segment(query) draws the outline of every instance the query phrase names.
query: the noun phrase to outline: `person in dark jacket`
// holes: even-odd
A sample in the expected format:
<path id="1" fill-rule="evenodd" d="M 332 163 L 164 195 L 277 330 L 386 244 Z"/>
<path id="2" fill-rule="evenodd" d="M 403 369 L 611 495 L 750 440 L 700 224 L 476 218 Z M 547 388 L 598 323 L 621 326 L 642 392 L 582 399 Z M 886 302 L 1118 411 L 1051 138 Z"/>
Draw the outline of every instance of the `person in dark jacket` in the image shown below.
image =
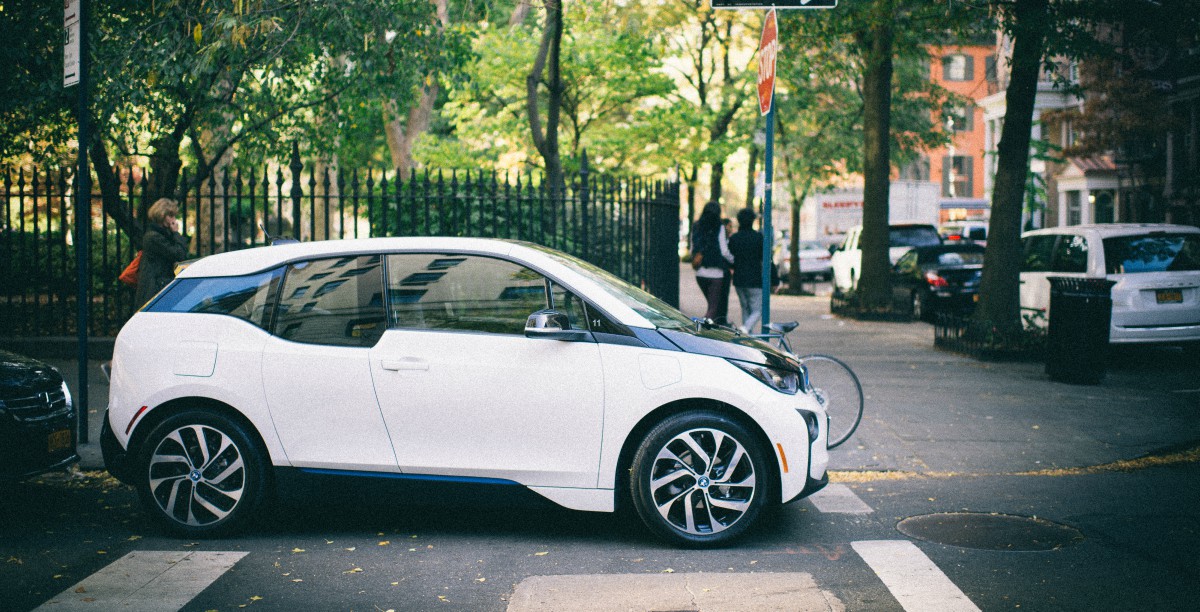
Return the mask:
<path id="1" fill-rule="evenodd" d="M 725 314 L 722 310 L 722 303 L 727 304 L 729 287 L 727 273 L 732 257 L 728 250 L 726 233 L 721 218 L 721 210 L 718 202 L 710 201 L 704 207 L 700 217 L 694 225 L 692 233 L 692 254 L 701 256 L 702 260 L 695 273 L 697 282 L 706 300 L 706 311 L 704 317 L 720 324 L 726 324 Z"/>
<path id="2" fill-rule="evenodd" d="M 757 215 L 752 208 L 743 208 L 737 215 L 739 230 L 727 241 L 734 258 L 732 282 L 740 303 L 743 320 L 740 330 L 744 333 L 755 333 L 754 327 L 761 319 L 762 292 L 763 236 L 753 228 Z"/>
<path id="3" fill-rule="evenodd" d="M 138 269 L 138 280 L 135 299 L 136 308 L 140 308 L 148 302 L 174 278 L 174 269 L 177 263 L 187 257 L 189 240 L 179 233 L 180 224 L 177 218 L 180 209 L 176 201 L 166 198 L 161 198 L 152 205 L 148 212 L 148 226 L 142 238 L 142 254 Z"/>

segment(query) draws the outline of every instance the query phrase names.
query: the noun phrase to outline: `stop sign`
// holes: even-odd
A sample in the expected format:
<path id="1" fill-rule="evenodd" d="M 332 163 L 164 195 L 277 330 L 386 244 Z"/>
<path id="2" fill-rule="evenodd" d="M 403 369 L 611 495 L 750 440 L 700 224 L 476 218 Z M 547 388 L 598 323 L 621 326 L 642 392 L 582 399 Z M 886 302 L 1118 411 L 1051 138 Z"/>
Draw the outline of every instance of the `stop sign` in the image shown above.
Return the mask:
<path id="1" fill-rule="evenodd" d="M 760 40 L 758 55 L 758 72 L 757 87 L 760 110 L 761 114 L 766 115 L 771 109 L 773 96 L 775 77 L 776 58 L 778 47 L 776 13 L 773 8 L 767 14 Z"/>

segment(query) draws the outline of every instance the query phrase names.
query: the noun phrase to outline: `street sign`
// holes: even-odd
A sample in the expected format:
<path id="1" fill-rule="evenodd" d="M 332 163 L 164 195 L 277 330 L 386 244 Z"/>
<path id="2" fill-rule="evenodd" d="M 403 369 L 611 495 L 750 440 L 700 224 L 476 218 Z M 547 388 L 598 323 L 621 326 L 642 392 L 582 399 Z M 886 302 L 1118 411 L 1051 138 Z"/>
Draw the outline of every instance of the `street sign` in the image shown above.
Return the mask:
<path id="1" fill-rule="evenodd" d="M 835 8 L 838 0 L 779 0 L 775 1 L 769 0 L 711 0 L 711 8 L 716 9 L 822 9 Z"/>
<path id="2" fill-rule="evenodd" d="M 79 83 L 79 71 L 80 45 L 79 41 L 80 27 L 79 0 L 64 0 L 64 25 L 65 29 L 64 52 L 64 74 L 63 87 L 69 87 Z"/>
<path id="3" fill-rule="evenodd" d="M 758 98 L 761 114 L 766 115 L 771 109 L 772 105 L 775 79 L 776 57 L 778 49 L 777 22 L 776 13 L 773 9 L 768 12 L 761 35 L 758 53 L 758 75 L 757 84 Z"/>

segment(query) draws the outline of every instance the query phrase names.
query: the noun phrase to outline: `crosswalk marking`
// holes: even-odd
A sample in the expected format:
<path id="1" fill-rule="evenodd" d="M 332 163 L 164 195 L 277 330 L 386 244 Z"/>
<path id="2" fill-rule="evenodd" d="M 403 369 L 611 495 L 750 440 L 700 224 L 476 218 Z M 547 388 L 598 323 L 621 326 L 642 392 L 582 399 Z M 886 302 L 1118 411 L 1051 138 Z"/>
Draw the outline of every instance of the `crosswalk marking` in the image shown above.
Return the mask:
<path id="1" fill-rule="evenodd" d="M 848 486 L 840 484 L 830 484 L 808 498 L 820 512 L 827 513 L 862 514 L 872 513 L 874 510 L 853 493 Z"/>
<path id="2" fill-rule="evenodd" d="M 702 612 L 726 612 L 772 610 L 844 610 L 844 604 L 833 594 L 820 588 L 809 573 L 676 573 L 672 574 L 607 574 L 531 576 L 517 584 L 506 612 L 529 612 L 547 610 L 570 610 L 574 612 L 622 612 L 628 610 L 684 610 Z"/>
<path id="3" fill-rule="evenodd" d="M 878 576 L 896 599 L 907 612 L 979 612 L 978 608 L 967 597 L 925 554 L 911 542 L 902 540 L 852 541 L 852 547 L 867 563 Z"/>
<path id="4" fill-rule="evenodd" d="M 131 612 L 157 612 L 180 609 L 232 567 L 248 553 L 242 552 L 218 552 L 136 551 L 128 554 L 56 596 L 38 608 L 37 612 L 116 610 Z"/>

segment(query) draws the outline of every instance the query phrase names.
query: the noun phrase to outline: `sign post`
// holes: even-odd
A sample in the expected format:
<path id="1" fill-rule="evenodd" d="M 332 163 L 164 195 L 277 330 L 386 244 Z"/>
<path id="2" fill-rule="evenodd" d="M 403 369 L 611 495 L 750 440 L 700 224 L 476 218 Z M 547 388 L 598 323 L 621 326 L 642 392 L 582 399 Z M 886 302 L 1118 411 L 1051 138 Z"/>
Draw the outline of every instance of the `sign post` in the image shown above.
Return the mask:
<path id="1" fill-rule="evenodd" d="M 66 37 L 64 44 L 64 87 L 78 86 L 78 156 L 74 196 L 75 220 L 75 245 L 77 276 L 77 309 L 78 367 L 75 406 L 78 417 L 78 443 L 89 442 L 88 379 L 88 337 L 90 293 L 90 268 L 91 185 L 87 149 L 90 138 L 88 108 L 88 71 L 87 38 L 89 26 L 89 0 L 64 0 L 64 22 Z"/>
<path id="2" fill-rule="evenodd" d="M 775 113 L 773 102 L 775 79 L 776 57 L 779 49 L 776 11 L 772 8 L 767 14 L 761 36 L 758 52 L 758 70 L 757 89 L 760 113 L 766 116 L 765 166 L 762 213 L 763 255 L 761 276 L 762 294 L 761 319 L 762 333 L 767 333 L 770 320 L 771 269 L 773 259 L 772 197 L 773 187 L 773 154 Z"/>

